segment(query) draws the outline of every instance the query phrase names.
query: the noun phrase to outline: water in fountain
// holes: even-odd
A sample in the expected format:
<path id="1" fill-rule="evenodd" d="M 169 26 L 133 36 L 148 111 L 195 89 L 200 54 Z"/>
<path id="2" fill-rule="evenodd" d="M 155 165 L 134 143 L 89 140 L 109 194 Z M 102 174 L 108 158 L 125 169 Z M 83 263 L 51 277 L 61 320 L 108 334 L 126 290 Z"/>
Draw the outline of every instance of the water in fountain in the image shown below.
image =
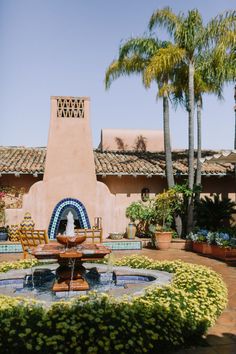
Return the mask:
<path id="1" fill-rule="evenodd" d="M 102 277 L 103 283 L 104 281 L 106 282 L 108 286 L 108 290 L 109 290 L 114 282 L 114 275 L 113 270 L 115 259 L 114 260 L 114 256 L 111 252 L 107 257 L 107 269 L 105 273 L 103 273 L 101 277 Z"/>
<path id="2" fill-rule="evenodd" d="M 69 213 L 67 215 L 67 223 L 65 233 L 66 236 L 73 237 L 75 236 L 74 227 L 74 219 L 73 215 L 71 211 L 69 211 Z"/>
<path id="3" fill-rule="evenodd" d="M 106 278 L 107 270 L 107 265 L 103 264 L 85 263 L 83 276 L 85 276 L 89 283 L 89 290 L 95 290 L 99 292 L 108 292 L 115 296 L 121 296 L 125 294 L 139 293 L 148 286 L 152 284 L 160 286 L 167 284 L 171 281 L 172 275 L 165 272 L 151 270 L 137 269 L 132 269 L 128 267 L 119 267 L 113 266 L 114 281 L 108 283 Z M 0 293 L 6 295 L 13 296 L 17 296 L 21 295 L 25 297 L 41 300 L 48 302 L 57 301 L 61 299 L 68 300 L 72 297 L 82 295 L 88 291 L 73 291 L 73 283 L 70 287 L 70 291 L 58 292 L 51 291 L 56 276 L 55 272 L 58 264 L 53 264 L 39 267 L 34 270 L 34 280 L 33 282 L 34 292 L 32 292 L 32 280 L 31 269 L 25 270 L 16 270 L 11 272 L 7 278 L 5 274 L 0 275 Z M 70 281 L 74 282 L 72 277 L 76 276 L 76 269 L 75 273 L 70 275 Z M 103 276 L 105 273 L 105 279 Z"/>
<path id="4" fill-rule="evenodd" d="M 36 292 L 35 288 L 34 279 L 34 272 L 33 263 L 32 252 L 30 248 L 28 248 L 28 252 L 31 258 L 31 276 L 27 278 L 26 277 L 26 281 L 30 284 L 31 282 L 32 293 L 35 293 Z"/>
<path id="5" fill-rule="evenodd" d="M 71 268 L 71 276 L 68 289 L 68 295 L 69 297 L 72 290 L 73 292 L 73 281 L 74 275 L 75 265 L 76 259 L 70 259 L 69 265 Z"/>

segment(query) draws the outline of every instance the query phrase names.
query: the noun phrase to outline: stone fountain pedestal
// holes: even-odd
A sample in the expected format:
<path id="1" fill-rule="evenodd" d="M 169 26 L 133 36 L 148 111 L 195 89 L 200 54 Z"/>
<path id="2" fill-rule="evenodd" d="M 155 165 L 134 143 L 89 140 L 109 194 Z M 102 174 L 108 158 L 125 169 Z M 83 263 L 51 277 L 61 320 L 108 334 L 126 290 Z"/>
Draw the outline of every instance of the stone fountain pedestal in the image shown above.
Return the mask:
<path id="1" fill-rule="evenodd" d="M 89 285 L 84 278 L 85 269 L 83 266 L 83 262 L 86 262 L 103 259 L 105 256 L 111 252 L 111 250 L 101 244 L 91 243 L 80 244 L 79 249 L 73 247 L 69 248 L 62 244 L 57 242 L 52 242 L 48 244 L 41 244 L 37 246 L 32 250 L 32 254 L 38 259 L 56 259 L 60 266 L 56 269 L 57 279 L 53 286 L 52 290 L 56 292 L 77 291 L 85 291 L 89 290 Z"/>
<path id="2" fill-rule="evenodd" d="M 82 253 L 74 250 L 70 249 L 61 254 L 60 252 L 58 261 L 59 265 L 56 271 L 57 279 L 53 286 L 52 290 L 56 292 L 73 291 L 84 291 L 89 290 L 89 283 L 85 280 L 83 276 L 85 272 L 85 268 L 83 267 L 81 259 L 82 259 L 83 255 Z"/>

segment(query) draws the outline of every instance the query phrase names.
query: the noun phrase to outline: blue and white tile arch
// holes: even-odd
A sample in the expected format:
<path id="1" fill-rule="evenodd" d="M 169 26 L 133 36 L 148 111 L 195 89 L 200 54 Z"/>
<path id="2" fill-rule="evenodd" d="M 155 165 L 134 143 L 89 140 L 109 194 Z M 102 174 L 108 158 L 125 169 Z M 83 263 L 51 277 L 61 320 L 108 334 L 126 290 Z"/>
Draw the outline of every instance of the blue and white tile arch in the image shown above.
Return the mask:
<path id="1" fill-rule="evenodd" d="M 79 200 L 71 198 L 66 198 L 62 200 L 55 206 L 55 207 L 53 211 L 48 230 L 49 239 L 55 239 L 57 234 L 59 225 L 61 218 L 62 215 L 65 209 L 70 208 L 74 209 L 78 216 L 79 221 L 81 229 L 82 228 L 91 228 L 86 209 L 82 203 Z"/>

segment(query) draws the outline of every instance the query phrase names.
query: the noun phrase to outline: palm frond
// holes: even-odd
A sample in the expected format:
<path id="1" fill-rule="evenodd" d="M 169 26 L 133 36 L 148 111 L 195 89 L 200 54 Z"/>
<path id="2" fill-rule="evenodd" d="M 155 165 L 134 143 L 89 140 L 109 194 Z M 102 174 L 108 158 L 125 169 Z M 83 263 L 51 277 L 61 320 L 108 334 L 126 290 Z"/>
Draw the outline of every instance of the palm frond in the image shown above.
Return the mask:
<path id="1" fill-rule="evenodd" d="M 147 56 L 151 56 L 160 48 L 167 45 L 166 42 L 162 42 L 157 39 L 151 38 L 140 38 L 136 37 L 138 38 L 132 38 L 128 40 L 121 46 L 120 45 L 119 54 L 119 60 L 121 60 L 125 57 L 133 56 L 135 54 L 146 58 Z"/>
<path id="2" fill-rule="evenodd" d="M 198 10 L 194 9 L 189 11 L 188 14 L 183 20 L 180 26 L 177 27 L 175 32 L 174 35 L 175 41 L 178 45 L 181 48 L 185 48 L 188 57 L 192 58 L 195 52 L 196 51 L 201 49 L 203 43 L 202 42 L 202 37 L 204 30 L 203 22 L 202 17 Z"/>
<path id="3" fill-rule="evenodd" d="M 108 89 L 113 81 L 122 76 L 128 75 L 136 73 L 137 74 L 142 73 L 144 69 L 147 64 L 147 61 L 143 59 L 136 55 L 134 55 L 130 58 L 125 58 L 122 60 L 114 60 L 109 66 L 106 71 L 105 78 L 105 85 L 106 89 Z"/>
<path id="4" fill-rule="evenodd" d="M 170 74 L 173 73 L 175 67 L 184 59 L 185 51 L 173 45 L 170 45 L 166 48 L 161 48 L 151 59 L 144 71 L 143 80 L 144 78 L 144 86 L 149 87 L 152 81 L 155 80 L 165 81 L 165 77 L 169 77 Z"/>
<path id="5" fill-rule="evenodd" d="M 153 29 L 157 26 L 162 27 L 166 29 L 170 36 L 172 36 L 177 26 L 180 24 L 181 20 L 181 15 L 177 15 L 173 13 L 172 9 L 169 7 L 165 7 L 165 8 L 155 11 L 152 15 L 149 22 L 149 30 Z"/>
<path id="6" fill-rule="evenodd" d="M 227 49 L 227 47 L 235 45 L 236 41 L 236 12 L 235 10 L 233 11 L 227 11 L 224 13 L 217 16 L 209 22 L 206 28 L 204 36 L 209 45 L 213 45 L 221 42 L 222 43 L 223 43 Z"/>

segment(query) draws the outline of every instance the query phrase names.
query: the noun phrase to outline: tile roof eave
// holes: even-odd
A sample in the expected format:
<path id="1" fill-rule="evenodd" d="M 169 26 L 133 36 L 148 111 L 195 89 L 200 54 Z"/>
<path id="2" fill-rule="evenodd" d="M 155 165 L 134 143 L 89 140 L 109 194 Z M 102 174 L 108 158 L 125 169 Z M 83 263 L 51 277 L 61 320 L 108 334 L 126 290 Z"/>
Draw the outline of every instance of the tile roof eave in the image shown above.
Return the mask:
<path id="1" fill-rule="evenodd" d="M 0 174 L 3 175 L 16 175 L 14 174 L 21 175 L 33 175 L 35 174 L 40 175 L 44 175 L 44 172 L 30 171 L 23 171 L 25 172 L 19 171 L 0 171 Z"/>
<path id="2" fill-rule="evenodd" d="M 97 172 L 96 175 L 99 176 L 148 176 L 146 177 L 151 176 L 149 177 L 156 176 L 165 176 L 165 173 L 154 173 L 156 172 L 150 173 L 132 172 L 128 173 L 122 172 L 107 172 L 109 173 L 103 172 Z M 0 172 L 1 175 L 32 175 L 37 174 L 38 176 L 40 175 L 44 175 L 44 172 L 30 171 L 20 172 L 22 171 L 4 171 Z M 232 175 L 231 171 L 223 173 L 212 172 L 208 172 L 208 173 L 204 172 L 200 175 L 205 176 L 217 176 L 219 177 L 228 175 Z M 173 174 L 176 176 L 186 176 L 189 174 L 185 173 L 180 173 L 178 172 Z"/>

